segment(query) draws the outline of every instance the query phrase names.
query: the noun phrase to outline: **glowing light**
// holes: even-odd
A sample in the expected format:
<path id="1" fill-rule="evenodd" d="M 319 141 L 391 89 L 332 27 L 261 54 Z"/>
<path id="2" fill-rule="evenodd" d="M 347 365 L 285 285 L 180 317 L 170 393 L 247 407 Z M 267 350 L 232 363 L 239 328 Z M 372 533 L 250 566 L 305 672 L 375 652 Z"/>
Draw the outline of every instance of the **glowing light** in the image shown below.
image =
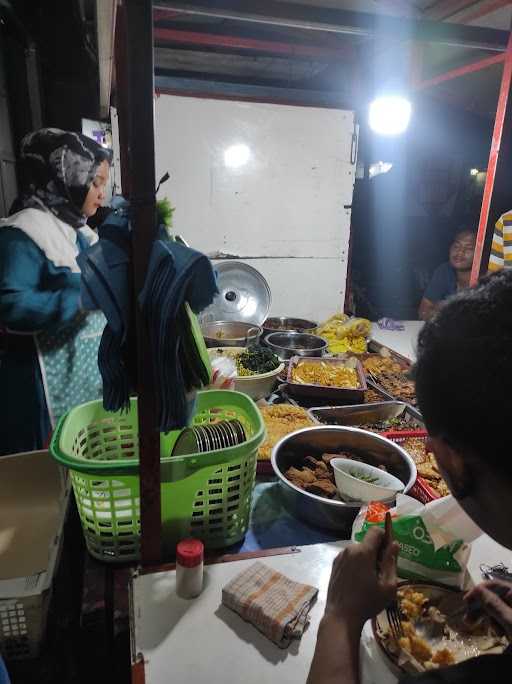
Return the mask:
<path id="1" fill-rule="evenodd" d="M 249 147 L 244 144 L 236 144 L 227 148 L 224 154 L 224 162 L 227 167 L 233 168 L 237 168 L 244 165 L 249 161 L 251 154 Z"/>
<path id="2" fill-rule="evenodd" d="M 381 174 L 386 173 L 392 168 L 392 163 L 380 161 L 377 162 L 369 166 L 369 177 L 372 178 L 376 176 Z"/>
<path id="3" fill-rule="evenodd" d="M 391 136 L 403 133 L 407 128 L 409 124 L 411 116 L 412 108 L 411 102 L 405 98 L 400 96 L 383 96 L 377 98 L 371 102 L 369 109 L 369 125 L 372 130 L 378 134 Z"/>
<path id="4" fill-rule="evenodd" d="M 477 176 L 479 172 L 479 169 L 475 168 L 471 168 L 470 171 L 470 175 L 473 176 Z"/>

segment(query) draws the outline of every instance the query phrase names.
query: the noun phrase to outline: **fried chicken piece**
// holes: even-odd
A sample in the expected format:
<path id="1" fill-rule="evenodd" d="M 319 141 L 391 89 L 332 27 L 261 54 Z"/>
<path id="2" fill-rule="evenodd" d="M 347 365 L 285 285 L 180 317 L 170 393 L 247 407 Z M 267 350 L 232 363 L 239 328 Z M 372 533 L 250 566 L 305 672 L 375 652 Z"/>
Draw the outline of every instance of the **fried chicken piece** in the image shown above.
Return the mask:
<path id="1" fill-rule="evenodd" d="M 320 464 L 325 465 L 322 461 L 314 457 L 314 456 L 309 455 L 304 458 L 304 465 L 312 469 L 312 470 L 316 470 L 316 469 Z"/>
<path id="2" fill-rule="evenodd" d="M 341 457 L 341 455 L 340 454 L 336 454 L 324 453 L 321 458 L 322 458 L 322 462 L 327 465 L 329 465 L 332 459 Z"/>
<path id="3" fill-rule="evenodd" d="M 442 497 L 446 496 L 450 494 L 450 491 L 445 481 L 441 480 L 438 482 L 430 484 L 432 488 Z"/>
<path id="4" fill-rule="evenodd" d="M 333 473 L 326 469 L 324 470 L 319 468 L 314 471 L 314 474 L 317 480 L 326 480 L 332 482 L 334 482 L 334 478 Z"/>
<path id="5" fill-rule="evenodd" d="M 325 479 L 333 481 L 333 477 L 332 470 L 322 461 L 318 461 L 314 473 L 317 479 Z"/>
<path id="6" fill-rule="evenodd" d="M 306 485 L 305 490 L 310 493 L 314 494 L 328 498 L 332 498 L 336 495 L 337 491 L 336 487 L 333 483 L 328 480 L 322 479 Z"/>
<path id="7" fill-rule="evenodd" d="M 456 663 L 455 658 L 451 650 L 447 648 L 443 648 L 435 652 L 432 657 L 432 663 L 436 664 L 442 667 L 452 665 Z"/>
<path id="8" fill-rule="evenodd" d="M 306 468 L 300 470 L 296 468 L 292 467 L 286 471 L 285 476 L 290 480 L 296 480 L 300 481 L 304 484 L 308 484 L 314 482 L 316 479 L 314 473 L 310 469 Z"/>
<path id="9" fill-rule="evenodd" d="M 437 481 L 441 480 L 441 476 L 438 471 L 433 468 L 429 463 L 422 463 L 417 465 L 417 471 L 420 476 L 428 480 L 432 480 Z"/>

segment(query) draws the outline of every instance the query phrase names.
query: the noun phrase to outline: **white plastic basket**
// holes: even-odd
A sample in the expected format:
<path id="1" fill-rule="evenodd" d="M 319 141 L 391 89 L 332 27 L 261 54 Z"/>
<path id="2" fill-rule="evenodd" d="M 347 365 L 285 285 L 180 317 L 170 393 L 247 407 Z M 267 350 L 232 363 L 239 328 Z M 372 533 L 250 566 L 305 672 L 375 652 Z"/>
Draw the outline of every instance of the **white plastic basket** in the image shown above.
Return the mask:
<path id="1" fill-rule="evenodd" d="M 5 660 L 18 660 L 32 658 L 38 655 L 44 637 L 52 589 L 52 583 L 60 555 L 63 529 L 69 495 L 69 487 L 66 482 L 62 469 L 56 464 L 47 451 L 40 451 L 7 456 L 0 458 L 0 532 L 8 530 L 9 516 L 3 509 L 5 498 L 1 494 L 8 491 L 18 497 L 22 511 L 21 520 L 31 521 L 30 508 L 34 509 L 34 516 L 41 515 L 41 510 L 34 507 L 43 503 L 46 496 L 42 482 L 51 483 L 51 492 L 48 493 L 49 501 L 53 501 L 58 508 L 52 528 L 47 537 L 48 545 L 46 567 L 27 575 L 20 572 L 19 577 L 13 570 L 13 576 L 7 579 L 0 579 L 0 651 Z M 37 489 L 38 497 L 32 496 Z"/>

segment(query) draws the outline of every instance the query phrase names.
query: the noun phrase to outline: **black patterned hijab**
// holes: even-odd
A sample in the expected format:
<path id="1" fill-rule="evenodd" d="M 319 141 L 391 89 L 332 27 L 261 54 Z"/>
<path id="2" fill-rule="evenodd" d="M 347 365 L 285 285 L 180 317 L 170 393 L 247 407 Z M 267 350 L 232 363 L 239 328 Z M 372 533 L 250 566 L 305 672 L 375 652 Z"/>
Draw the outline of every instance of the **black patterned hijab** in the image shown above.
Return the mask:
<path id="1" fill-rule="evenodd" d="M 21 162 L 20 169 L 23 189 L 20 204 L 22 208 L 41 208 L 41 203 L 62 221 L 76 228 L 85 224 L 86 218 L 82 213 L 81 209 L 99 166 L 104 160 L 111 164 L 112 152 L 104 148 L 93 140 L 81 134 L 53 128 L 44 128 L 29 134 L 22 140 L 20 155 Z"/>

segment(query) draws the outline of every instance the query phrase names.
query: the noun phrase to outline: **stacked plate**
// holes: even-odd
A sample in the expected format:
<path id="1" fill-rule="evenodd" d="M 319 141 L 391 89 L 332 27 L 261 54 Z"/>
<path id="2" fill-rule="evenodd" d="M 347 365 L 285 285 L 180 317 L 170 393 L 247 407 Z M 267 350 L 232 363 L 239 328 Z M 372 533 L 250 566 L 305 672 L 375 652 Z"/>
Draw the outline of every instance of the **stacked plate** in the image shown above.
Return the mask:
<path id="1" fill-rule="evenodd" d="M 246 441 L 247 437 L 242 423 L 238 419 L 233 419 L 199 425 L 183 430 L 176 442 L 171 455 L 178 456 L 224 449 L 238 445 Z"/>

